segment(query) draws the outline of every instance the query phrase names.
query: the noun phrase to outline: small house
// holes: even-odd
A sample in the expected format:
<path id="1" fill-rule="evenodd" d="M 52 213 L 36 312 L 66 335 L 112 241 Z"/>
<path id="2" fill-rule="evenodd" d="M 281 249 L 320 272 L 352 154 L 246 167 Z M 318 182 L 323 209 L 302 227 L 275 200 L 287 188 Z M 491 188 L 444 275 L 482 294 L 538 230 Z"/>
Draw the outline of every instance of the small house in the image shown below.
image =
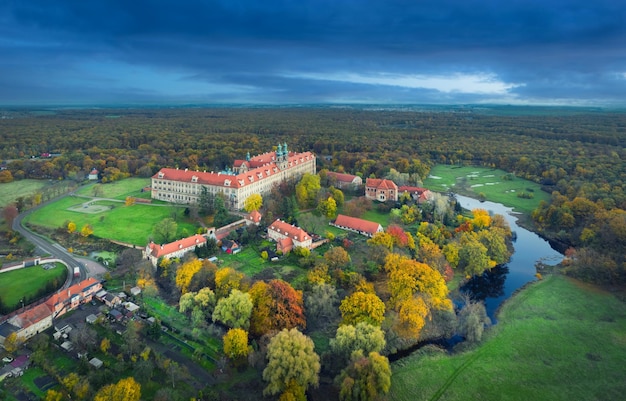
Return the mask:
<path id="1" fill-rule="evenodd" d="M 100 360 L 100 359 L 93 357 L 89 362 L 90 365 L 97 369 L 101 368 L 103 365 L 103 361 Z"/>
<path id="2" fill-rule="evenodd" d="M 234 254 L 239 252 L 240 250 L 240 246 L 234 241 L 226 239 L 222 240 L 222 247 L 221 245 L 222 250 L 228 254 Z"/>
<path id="3" fill-rule="evenodd" d="M 95 168 L 91 170 L 88 176 L 88 180 L 98 180 L 99 171 Z"/>
<path id="4" fill-rule="evenodd" d="M 85 321 L 89 324 L 94 324 L 97 320 L 97 316 L 93 314 L 89 314 L 85 319 Z"/>

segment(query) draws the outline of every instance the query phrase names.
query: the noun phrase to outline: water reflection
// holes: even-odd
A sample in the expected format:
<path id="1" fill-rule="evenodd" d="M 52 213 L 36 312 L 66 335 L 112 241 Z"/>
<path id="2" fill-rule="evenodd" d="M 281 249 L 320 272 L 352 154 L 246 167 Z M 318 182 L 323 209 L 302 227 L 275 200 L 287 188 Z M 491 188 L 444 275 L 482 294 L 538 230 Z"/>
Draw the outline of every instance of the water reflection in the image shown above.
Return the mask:
<path id="1" fill-rule="evenodd" d="M 505 295 L 504 287 L 509 269 L 507 265 L 500 265 L 486 271 L 482 275 L 473 277 L 459 289 L 463 292 L 469 293 L 472 299 L 484 301 L 488 298 L 498 298 Z"/>

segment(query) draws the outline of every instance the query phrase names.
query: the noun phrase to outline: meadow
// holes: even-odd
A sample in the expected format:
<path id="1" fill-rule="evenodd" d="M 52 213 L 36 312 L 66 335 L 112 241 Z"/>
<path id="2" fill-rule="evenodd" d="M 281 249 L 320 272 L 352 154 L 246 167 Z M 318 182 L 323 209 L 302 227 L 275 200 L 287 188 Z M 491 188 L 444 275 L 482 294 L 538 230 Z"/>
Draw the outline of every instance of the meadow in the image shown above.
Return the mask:
<path id="1" fill-rule="evenodd" d="M 0 184 L 0 208 L 3 208 L 20 197 L 28 197 L 40 191 L 49 185 L 48 181 L 28 179 L 16 181 L 5 183 Z"/>
<path id="2" fill-rule="evenodd" d="M 542 200 L 549 201 L 551 195 L 541 190 L 540 184 L 517 177 L 502 170 L 471 166 L 452 166 L 439 164 L 432 168 L 429 176 L 424 182 L 424 186 L 429 189 L 440 192 L 453 192 L 476 198 L 482 193 L 487 200 L 503 204 L 513 208 L 517 211 L 528 215 L 537 208 Z M 518 197 L 520 193 L 533 194 L 531 199 Z"/>
<path id="3" fill-rule="evenodd" d="M 68 274 L 66 266 L 57 262 L 55 267 L 45 270 L 42 265 L 29 267 L 2 273 L 0 273 L 0 292 L 2 299 L 2 303 L 9 308 L 15 308 L 20 306 L 20 300 L 34 297 L 41 288 L 45 288 L 46 284 L 58 279 L 59 286 L 63 284 L 65 280 L 66 274 Z"/>
<path id="4" fill-rule="evenodd" d="M 106 206 L 110 210 L 99 213 L 83 213 L 81 209 L 86 200 L 79 197 L 65 197 L 34 212 L 25 218 L 26 223 L 54 229 L 64 226 L 70 221 L 75 222 L 78 232 L 85 224 L 90 224 L 94 231 L 94 236 L 130 243 L 141 246 L 145 246 L 152 234 L 154 225 L 164 219 L 175 215 L 178 226 L 178 237 L 194 234 L 198 228 L 183 216 L 184 208 L 172 206 L 164 206 L 137 204 L 126 206 L 123 202 L 105 201 L 94 201 L 94 205 Z"/>
<path id="5" fill-rule="evenodd" d="M 517 294 L 504 305 L 499 316 L 499 323 L 490 329 L 484 342 L 474 349 L 451 356 L 442 351 L 421 351 L 393 364 L 392 387 L 389 396 L 389 400 L 465 400 L 470 399 L 499 400 L 621 400 L 626 390 L 626 364 L 626 306 L 612 294 L 561 276 L 549 276 Z"/>
<path id="6" fill-rule="evenodd" d="M 104 184 L 94 183 L 84 186 L 77 190 L 75 194 L 86 196 L 96 196 L 102 198 L 125 200 L 127 196 L 146 198 L 146 193 L 148 198 L 150 198 L 150 192 L 141 192 L 142 188 L 150 186 L 151 182 L 149 178 L 127 178 L 125 179 Z"/>

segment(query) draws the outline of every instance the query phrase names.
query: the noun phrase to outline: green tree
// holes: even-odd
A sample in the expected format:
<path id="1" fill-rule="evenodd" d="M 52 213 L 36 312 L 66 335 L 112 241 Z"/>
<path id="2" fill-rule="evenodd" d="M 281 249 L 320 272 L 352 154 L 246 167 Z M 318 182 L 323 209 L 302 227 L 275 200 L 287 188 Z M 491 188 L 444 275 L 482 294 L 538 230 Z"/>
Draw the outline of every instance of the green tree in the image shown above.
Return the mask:
<path id="1" fill-rule="evenodd" d="M 465 274 L 469 277 L 482 274 L 486 270 L 493 266 L 487 253 L 488 251 L 485 246 L 468 233 L 465 233 L 461 243 L 462 245 L 459 251 L 459 262 L 458 267 L 462 269 Z"/>
<path id="2" fill-rule="evenodd" d="M 156 243 L 167 243 L 171 242 L 176 238 L 176 234 L 178 229 L 178 224 L 171 218 L 165 218 L 155 225 L 153 229 L 153 233 Z"/>
<path id="3" fill-rule="evenodd" d="M 318 203 L 317 209 L 320 214 L 325 217 L 332 220 L 337 216 L 337 205 L 336 200 L 329 196 L 326 200 L 323 200 Z"/>
<path id="4" fill-rule="evenodd" d="M 243 328 L 247 330 L 249 328 L 251 313 L 252 315 L 253 304 L 250 295 L 234 289 L 227 298 L 223 298 L 218 301 L 212 316 L 214 321 L 218 321 L 232 328 Z"/>
<path id="5" fill-rule="evenodd" d="M 274 395 L 285 392 L 291 385 L 295 384 L 306 390 L 310 386 L 317 386 L 319 382 L 319 375 L 320 367 L 319 356 L 315 353 L 313 341 L 295 328 L 289 330 L 284 329 L 271 339 L 267 351 L 268 363 L 263 372 L 263 378 L 268 384 L 264 391 L 264 395 Z"/>
<path id="6" fill-rule="evenodd" d="M 381 328 L 365 322 L 360 322 L 355 325 L 343 325 L 338 328 L 335 337 L 330 340 L 330 347 L 334 354 L 342 358 L 346 361 L 350 359 L 354 352 L 359 352 L 363 355 L 367 355 L 371 352 L 381 352 L 384 348 L 386 343 L 385 339 L 385 335 Z"/>
<path id="7" fill-rule="evenodd" d="M 339 314 L 338 308 L 339 300 L 337 290 L 333 285 L 323 282 L 318 284 L 315 284 L 305 298 L 305 308 L 307 320 L 307 323 L 312 323 L 312 325 L 322 325 L 337 318 Z"/>

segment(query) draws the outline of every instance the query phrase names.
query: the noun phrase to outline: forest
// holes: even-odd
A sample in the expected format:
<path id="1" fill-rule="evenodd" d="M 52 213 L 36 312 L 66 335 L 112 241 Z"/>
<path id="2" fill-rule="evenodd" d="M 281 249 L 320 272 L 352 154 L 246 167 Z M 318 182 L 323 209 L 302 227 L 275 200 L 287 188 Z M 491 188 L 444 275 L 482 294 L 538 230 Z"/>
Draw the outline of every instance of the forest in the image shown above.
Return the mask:
<path id="1" fill-rule="evenodd" d="M 164 166 L 215 171 L 230 166 L 235 158 L 267 151 L 280 142 L 289 142 L 291 149 L 313 151 L 318 157 L 318 169 L 351 173 L 366 177 L 409 176 L 409 183 L 419 183 L 434 164 L 475 165 L 498 168 L 541 184 L 544 191 L 552 194 L 551 202 L 542 204 L 532 215 L 536 230 L 568 250 L 568 273 L 595 283 L 617 284 L 626 282 L 626 211 L 626 113 L 593 109 L 520 108 L 426 108 L 422 110 L 313 107 L 309 108 L 189 108 L 65 109 L 43 110 L 7 109 L 0 111 L 0 157 L 1 161 L 0 183 L 27 178 L 82 181 L 93 167 L 100 171 L 103 183 L 132 176 L 149 177 Z"/>

